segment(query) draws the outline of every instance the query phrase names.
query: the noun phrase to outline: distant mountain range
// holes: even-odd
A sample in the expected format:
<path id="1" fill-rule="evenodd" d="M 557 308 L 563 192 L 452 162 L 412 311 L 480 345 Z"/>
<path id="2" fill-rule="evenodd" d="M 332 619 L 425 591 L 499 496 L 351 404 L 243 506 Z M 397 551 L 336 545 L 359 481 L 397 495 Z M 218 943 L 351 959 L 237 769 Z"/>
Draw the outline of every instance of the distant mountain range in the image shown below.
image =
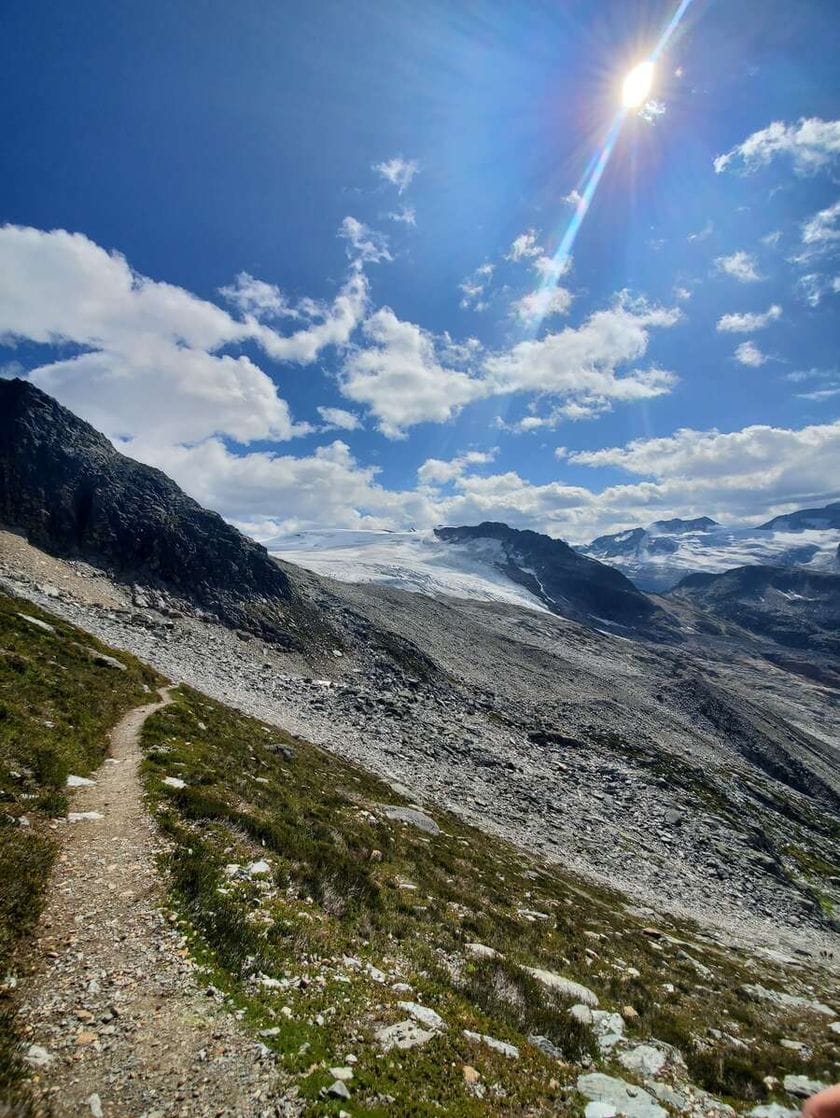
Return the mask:
<path id="1" fill-rule="evenodd" d="M 655 522 L 647 528 L 640 527 L 600 537 L 577 549 L 583 554 L 610 564 L 625 573 L 641 590 L 664 592 L 677 585 L 688 573 L 717 573 L 744 566 L 806 567 L 815 571 L 840 572 L 838 549 L 840 545 L 840 501 L 819 508 L 805 509 L 776 517 L 757 527 L 732 528 L 722 525 L 707 517 L 685 520 L 679 518 Z"/>
<path id="2" fill-rule="evenodd" d="M 55 555 L 86 560 L 105 569 L 123 583 L 159 587 L 230 624 L 291 648 L 306 648 L 318 637 L 340 645 L 327 604 L 331 594 L 318 575 L 349 583 L 372 583 L 435 597 L 464 598 L 552 613 L 614 635 L 669 641 L 705 634 L 746 640 L 746 631 L 790 648 L 840 655 L 840 572 L 837 559 L 840 502 L 778 517 L 754 529 L 727 529 L 708 518 L 667 521 L 594 540 L 585 553 L 549 536 L 493 522 L 416 532 L 316 531 L 277 538 L 262 547 L 192 500 L 166 475 L 120 454 L 104 436 L 27 381 L 0 379 L 0 524 L 24 532 L 31 543 Z M 671 591 L 658 601 L 633 584 L 641 584 Z"/>
<path id="3" fill-rule="evenodd" d="M 273 555 L 339 581 L 373 583 L 436 596 L 449 596 L 497 602 L 545 610 L 606 629 L 658 625 L 667 620 L 661 610 L 617 569 L 581 555 L 562 541 L 531 531 L 516 530 L 500 523 L 485 522 L 476 526 L 447 527 L 415 532 L 312 530 L 269 540 L 266 546 Z"/>

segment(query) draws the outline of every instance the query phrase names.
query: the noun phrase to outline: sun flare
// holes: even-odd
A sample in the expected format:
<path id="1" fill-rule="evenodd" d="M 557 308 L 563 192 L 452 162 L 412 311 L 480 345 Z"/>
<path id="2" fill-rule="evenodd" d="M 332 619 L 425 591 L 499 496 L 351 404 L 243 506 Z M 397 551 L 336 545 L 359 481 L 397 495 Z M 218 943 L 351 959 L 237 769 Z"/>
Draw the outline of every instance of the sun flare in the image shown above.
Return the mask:
<path id="1" fill-rule="evenodd" d="M 625 77 L 622 88 L 622 103 L 627 108 L 638 108 L 646 101 L 651 90 L 654 73 L 654 63 L 650 60 L 645 60 L 633 68 Z"/>

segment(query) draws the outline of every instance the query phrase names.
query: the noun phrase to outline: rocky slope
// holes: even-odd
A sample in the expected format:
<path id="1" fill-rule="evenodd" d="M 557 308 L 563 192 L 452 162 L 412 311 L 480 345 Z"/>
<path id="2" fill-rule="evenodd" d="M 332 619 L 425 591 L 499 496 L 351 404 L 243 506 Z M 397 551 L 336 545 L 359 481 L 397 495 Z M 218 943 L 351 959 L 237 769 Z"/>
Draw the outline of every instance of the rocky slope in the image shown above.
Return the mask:
<path id="1" fill-rule="evenodd" d="M 804 569 L 767 566 L 746 566 L 718 574 L 696 574 L 685 577 L 671 592 L 672 596 L 688 602 L 714 618 L 730 622 L 784 646 L 837 656 L 840 652 L 840 575 Z"/>
<path id="2" fill-rule="evenodd" d="M 737 567 L 750 565 L 805 566 L 814 570 L 839 571 L 838 550 L 840 543 L 840 501 L 821 508 L 806 509 L 776 517 L 757 527 L 724 526 L 707 517 L 685 520 L 677 518 L 598 537 L 589 544 L 578 548 L 581 553 L 610 564 L 623 571 L 639 588 L 649 591 L 668 591 L 689 573 L 715 574 Z"/>
<path id="3" fill-rule="evenodd" d="M 303 620 L 313 625 L 315 618 L 303 618 L 290 580 L 261 547 L 186 495 L 165 474 L 118 453 L 105 437 L 29 382 L 0 379 L 0 524 L 23 531 L 33 543 L 54 554 L 87 559 L 109 569 L 119 580 L 168 589 L 231 623 L 284 643 L 296 643 Z"/>

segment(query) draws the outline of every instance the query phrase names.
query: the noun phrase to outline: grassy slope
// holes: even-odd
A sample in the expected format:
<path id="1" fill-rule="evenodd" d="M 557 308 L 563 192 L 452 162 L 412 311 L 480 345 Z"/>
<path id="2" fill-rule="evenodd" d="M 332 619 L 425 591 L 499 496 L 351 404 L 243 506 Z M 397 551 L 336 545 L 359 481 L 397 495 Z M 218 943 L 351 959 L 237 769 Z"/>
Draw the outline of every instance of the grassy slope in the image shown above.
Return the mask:
<path id="1" fill-rule="evenodd" d="M 66 775 L 88 775 L 101 764 L 107 749 L 108 731 L 124 712 L 148 699 L 148 691 L 163 682 L 153 671 L 125 653 L 114 653 L 94 639 L 26 602 L 0 595 L 0 979 L 13 973 L 40 912 L 57 844 L 50 820 L 67 812 Z M 9 982 L 4 980 L 0 998 L 0 1111 L 4 1102 L 22 1102 L 22 1075 Z M 115 656 L 128 667 L 125 672 L 96 659 L 96 651 Z M 45 622 L 51 629 L 41 628 L 19 614 Z"/>
<path id="2" fill-rule="evenodd" d="M 654 936 L 620 896 L 581 883 L 561 870 L 541 868 L 513 848 L 438 812 L 439 836 L 387 819 L 377 805 L 404 802 L 386 785 L 354 766 L 182 687 L 174 704 L 151 719 L 145 727 L 147 789 L 161 825 L 174 842 L 168 860 L 174 909 L 211 981 L 264 1037 L 299 1083 L 302 1095 L 315 1100 L 332 1079 L 328 1069 L 356 1055 L 351 1101 L 324 1101 L 319 1112 L 403 1115 L 440 1112 L 455 1115 L 555 1113 L 575 1106 L 574 1079 L 593 1051 L 590 1033 L 569 1018 L 566 1007 L 520 969 L 522 964 L 558 971 L 596 991 L 604 1008 L 634 1007 L 627 1033 L 639 1039 L 655 1037 L 680 1047 L 694 1081 L 740 1105 L 770 1098 L 762 1077 L 797 1071 L 831 1079 L 837 1038 L 828 1031 L 825 1016 L 753 1002 L 739 989 L 746 981 L 800 993 L 806 978 L 717 948 L 689 925 L 660 920 Z M 435 1009 L 449 1026 L 424 1047 L 382 1054 L 374 1038 L 375 1028 L 407 1017 L 397 1001 L 411 998 Z M 514 1061 L 462 1036 L 467 1028 L 517 1045 L 521 1058 Z M 559 1063 L 526 1042 L 529 1033 L 545 1034 L 565 1055 Z M 504 958 L 475 961 L 464 946 L 473 940 L 495 948 Z M 270 873 L 252 877 L 225 867 L 267 860 Z M 810 1057 L 781 1047 L 782 1037 L 808 1044 Z M 480 1072 L 477 1086 L 466 1083 L 464 1065 Z M 279 988 L 259 984 L 259 974 L 281 981 Z M 165 776 L 185 781 L 184 789 L 165 784 Z M 410 984 L 411 993 L 393 991 L 396 981 Z M 278 744 L 292 748 L 291 759 L 278 752 Z"/>

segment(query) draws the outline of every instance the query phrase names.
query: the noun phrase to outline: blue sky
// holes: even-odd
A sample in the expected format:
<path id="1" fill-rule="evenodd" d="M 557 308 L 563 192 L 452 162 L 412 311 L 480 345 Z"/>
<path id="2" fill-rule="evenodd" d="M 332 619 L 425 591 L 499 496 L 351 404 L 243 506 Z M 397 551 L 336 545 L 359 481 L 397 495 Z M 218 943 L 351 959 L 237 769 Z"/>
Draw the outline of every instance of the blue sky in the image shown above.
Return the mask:
<path id="1" fill-rule="evenodd" d="M 568 258 L 555 255 L 617 111 L 624 74 L 650 53 L 676 10 L 672 2 L 454 3 L 90 3 L 59 7 L 35 2 L 8 12 L 0 52 L 4 169 L 0 182 L 0 360 L 4 375 L 27 375 L 110 435 L 127 452 L 166 469 L 192 494 L 261 538 L 309 526 L 400 526 L 502 519 L 576 540 L 669 515 L 708 515 L 735 523 L 840 496 L 840 76 L 840 13 L 831 2 L 689 2 L 659 59 L 644 111 L 628 111 Z"/>

